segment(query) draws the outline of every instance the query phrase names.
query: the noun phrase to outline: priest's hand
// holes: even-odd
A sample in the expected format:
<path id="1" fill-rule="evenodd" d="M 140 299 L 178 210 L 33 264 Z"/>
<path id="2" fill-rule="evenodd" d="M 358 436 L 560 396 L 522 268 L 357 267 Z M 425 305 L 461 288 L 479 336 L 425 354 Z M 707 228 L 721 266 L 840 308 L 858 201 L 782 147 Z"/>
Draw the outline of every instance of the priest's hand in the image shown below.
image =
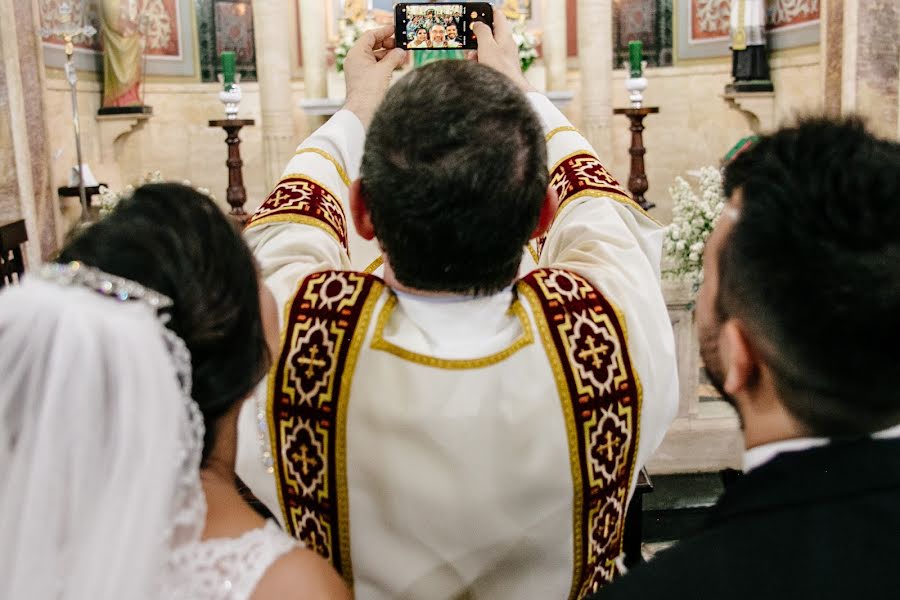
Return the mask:
<path id="1" fill-rule="evenodd" d="M 482 22 L 476 22 L 472 24 L 472 29 L 477 37 L 478 49 L 474 57 L 479 63 L 489 66 L 499 71 L 508 77 L 525 92 L 535 91 L 533 86 L 527 81 L 521 69 L 518 46 L 513 37 L 511 27 L 503 12 L 498 10 L 494 12 L 494 26 L 493 30 Z"/>
<path id="2" fill-rule="evenodd" d="M 347 97 L 344 108 L 354 113 L 367 128 L 373 117 L 390 84 L 392 74 L 395 69 L 402 65 L 406 58 L 406 51 L 396 48 L 394 36 L 394 26 L 392 25 L 365 32 L 347 54 L 344 65 L 347 93 Z"/>

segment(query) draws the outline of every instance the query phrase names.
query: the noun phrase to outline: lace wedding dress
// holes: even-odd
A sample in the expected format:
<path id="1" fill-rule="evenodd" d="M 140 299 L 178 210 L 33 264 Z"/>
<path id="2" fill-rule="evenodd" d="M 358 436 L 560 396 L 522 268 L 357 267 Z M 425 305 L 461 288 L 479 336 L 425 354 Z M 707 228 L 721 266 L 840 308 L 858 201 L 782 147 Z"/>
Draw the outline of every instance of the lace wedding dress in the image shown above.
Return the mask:
<path id="1" fill-rule="evenodd" d="M 181 600 L 246 600 L 250 597 L 266 570 L 280 557 L 294 548 L 302 546 L 299 542 L 282 531 L 276 523 L 270 520 L 264 527 L 251 530 L 237 538 L 220 538 L 194 542 L 183 546 L 174 551 L 169 561 L 173 588 L 163 597 Z"/>

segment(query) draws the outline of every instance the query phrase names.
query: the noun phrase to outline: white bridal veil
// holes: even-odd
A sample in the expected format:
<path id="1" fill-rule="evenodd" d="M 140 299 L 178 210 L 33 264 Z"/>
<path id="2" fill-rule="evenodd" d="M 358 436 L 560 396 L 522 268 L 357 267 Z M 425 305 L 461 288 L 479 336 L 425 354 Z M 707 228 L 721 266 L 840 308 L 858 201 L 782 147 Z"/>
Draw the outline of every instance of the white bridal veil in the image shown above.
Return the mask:
<path id="1" fill-rule="evenodd" d="M 172 303 L 165 296 L 74 262 L 70 265 L 50 265 L 0 295 L 0 574 L 0 598 L 12 600 L 161 598 L 166 587 L 166 562 L 173 546 L 198 539 L 204 525 L 205 505 L 198 477 L 204 427 L 196 405 L 190 398 L 190 358 L 182 341 L 163 325 L 157 311 Z"/>

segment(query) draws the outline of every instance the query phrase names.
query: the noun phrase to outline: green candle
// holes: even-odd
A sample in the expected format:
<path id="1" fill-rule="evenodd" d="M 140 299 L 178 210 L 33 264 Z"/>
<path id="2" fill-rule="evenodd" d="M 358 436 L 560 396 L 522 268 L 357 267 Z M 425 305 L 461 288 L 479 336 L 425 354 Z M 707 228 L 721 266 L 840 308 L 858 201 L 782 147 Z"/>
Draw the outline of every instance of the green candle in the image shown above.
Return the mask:
<path id="1" fill-rule="evenodd" d="M 643 59 L 642 52 L 642 42 L 638 40 L 633 40 L 628 42 L 629 50 L 630 76 L 633 78 L 642 77 L 642 63 Z"/>
<path id="2" fill-rule="evenodd" d="M 234 51 L 224 51 L 221 55 L 221 65 L 223 76 L 223 80 L 224 84 L 227 88 L 235 82 L 236 55 Z"/>

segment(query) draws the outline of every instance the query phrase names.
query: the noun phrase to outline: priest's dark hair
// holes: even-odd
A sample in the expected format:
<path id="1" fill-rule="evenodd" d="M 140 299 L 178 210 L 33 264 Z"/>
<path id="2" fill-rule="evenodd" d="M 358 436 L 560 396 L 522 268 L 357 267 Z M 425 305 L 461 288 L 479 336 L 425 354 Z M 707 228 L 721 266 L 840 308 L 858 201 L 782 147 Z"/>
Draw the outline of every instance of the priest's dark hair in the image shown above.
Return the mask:
<path id="1" fill-rule="evenodd" d="M 900 423 L 900 367 L 896 340 L 900 329 L 900 144 L 874 137 L 859 119 L 836 120 L 809 118 L 766 137 L 727 166 L 725 173 L 725 195 L 741 192 L 740 213 L 719 256 L 718 317 L 736 316 L 744 322 L 759 342 L 756 349 L 773 371 L 778 394 L 787 409 L 815 435 L 835 437 L 857 436 Z"/>
<path id="2" fill-rule="evenodd" d="M 482 294 L 490 294 L 510 285 L 515 278 L 526 242 L 536 227 L 548 182 L 546 147 L 542 125 L 524 93 L 501 73 L 472 61 L 439 61 L 411 72 L 390 89 L 369 127 L 361 169 L 362 189 L 376 235 L 400 284 L 420 290 Z"/>
<path id="3" fill-rule="evenodd" d="M 202 412 L 206 427 L 203 456 L 205 462 L 214 445 L 217 420 L 249 395 L 268 370 L 270 359 L 261 318 L 258 275 L 254 258 L 238 232 L 218 207 L 206 196 L 186 186 L 175 184 L 152 184 L 139 187 L 130 198 L 122 200 L 110 215 L 77 234 L 60 253 L 57 262 L 80 261 L 109 273 L 127 278 L 166 295 L 173 300 L 168 326 L 184 340 L 191 354 L 192 372 L 192 395 Z M 141 340 L 133 340 L 135 354 L 141 354 Z M 135 401 L 156 401 L 152 397 Z"/>

